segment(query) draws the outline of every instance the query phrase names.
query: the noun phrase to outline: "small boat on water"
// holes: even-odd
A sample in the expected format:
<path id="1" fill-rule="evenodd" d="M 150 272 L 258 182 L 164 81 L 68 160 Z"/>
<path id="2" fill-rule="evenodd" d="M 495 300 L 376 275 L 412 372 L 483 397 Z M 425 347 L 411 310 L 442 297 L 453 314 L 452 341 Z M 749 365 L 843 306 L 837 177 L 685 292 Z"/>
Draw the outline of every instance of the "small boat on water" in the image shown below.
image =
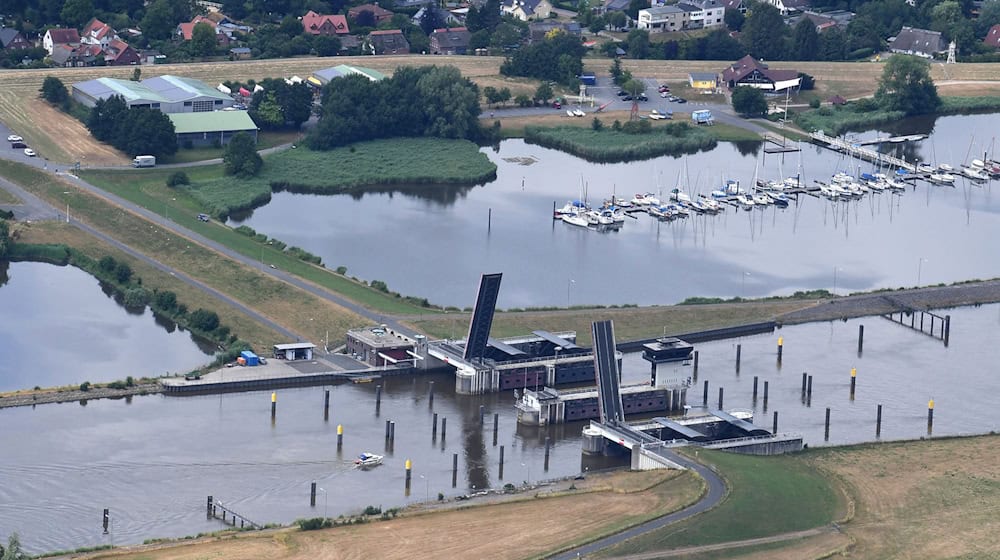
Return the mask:
<path id="1" fill-rule="evenodd" d="M 377 466 L 383 463 L 384 456 L 366 452 L 362 452 L 354 462 L 356 467 L 361 469 L 365 469 Z"/>

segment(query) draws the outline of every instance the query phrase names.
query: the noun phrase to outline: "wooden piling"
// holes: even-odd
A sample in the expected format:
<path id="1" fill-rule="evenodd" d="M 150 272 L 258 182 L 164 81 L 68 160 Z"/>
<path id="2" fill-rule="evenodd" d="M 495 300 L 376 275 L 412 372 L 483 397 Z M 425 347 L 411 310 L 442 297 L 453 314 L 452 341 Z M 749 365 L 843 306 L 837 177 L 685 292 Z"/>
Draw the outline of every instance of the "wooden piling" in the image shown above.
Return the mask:
<path id="1" fill-rule="evenodd" d="M 830 424 L 831 409 L 827 406 L 825 414 L 825 423 L 824 440 L 827 441 L 829 440 Z"/>
<path id="2" fill-rule="evenodd" d="M 499 474 L 498 478 L 501 480 L 503 479 L 504 465 L 504 447 L 502 444 L 499 449 Z"/>
<path id="3" fill-rule="evenodd" d="M 928 436 L 932 434 L 933 425 L 934 409 L 934 400 L 930 399 L 928 403 L 928 413 L 927 432 Z"/>
<path id="4" fill-rule="evenodd" d="M 549 468 L 550 446 L 550 439 L 547 435 L 545 438 L 544 465 L 544 470 L 547 472 Z"/>
<path id="5" fill-rule="evenodd" d="M 858 338 L 857 351 L 859 355 L 863 352 L 864 330 L 864 324 L 860 324 L 858 331 Z"/>
<path id="6" fill-rule="evenodd" d="M 453 488 L 457 487 L 457 482 L 458 460 L 458 454 L 453 452 L 452 471 L 452 486 Z"/>
<path id="7" fill-rule="evenodd" d="M 310 491 L 310 506 L 315 508 L 316 502 L 317 483 L 312 481 Z"/>
<path id="8" fill-rule="evenodd" d="M 881 403 L 877 405 L 876 429 L 876 438 L 880 438 L 881 429 L 882 415 L 882 405 Z"/>

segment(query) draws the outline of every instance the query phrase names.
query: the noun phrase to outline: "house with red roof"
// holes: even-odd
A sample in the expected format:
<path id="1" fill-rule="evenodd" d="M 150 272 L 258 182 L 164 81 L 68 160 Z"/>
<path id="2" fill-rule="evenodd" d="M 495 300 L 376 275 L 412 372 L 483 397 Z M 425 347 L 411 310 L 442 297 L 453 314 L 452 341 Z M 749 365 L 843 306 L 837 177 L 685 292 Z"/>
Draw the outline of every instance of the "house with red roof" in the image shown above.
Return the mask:
<path id="1" fill-rule="evenodd" d="M 986 46 L 991 47 L 996 49 L 1000 49 L 1000 24 L 996 24 L 991 27 L 987 33 L 983 41 Z"/>
<path id="2" fill-rule="evenodd" d="M 86 44 L 99 45 L 103 48 L 107 47 L 113 40 L 118 39 L 117 33 L 107 24 L 101 21 L 96 18 L 92 18 L 84 28 L 80 34 L 80 42 Z"/>
<path id="3" fill-rule="evenodd" d="M 768 65 L 755 59 L 749 54 L 727 67 L 722 73 L 723 82 L 731 89 L 741 86 L 748 86 L 764 90 L 766 92 L 778 92 L 799 87 L 801 81 L 798 70 L 782 70 L 770 69 Z"/>
<path id="4" fill-rule="evenodd" d="M 81 41 L 80 35 L 76 29 L 54 28 L 47 30 L 43 38 L 43 46 L 50 56 L 53 54 L 55 45 L 78 45 Z"/>
<path id="5" fill-rule="evenodd" d="M 349 30 L 346 16 L 342 15 L 333 15 L 319 14 L 311 10 L 301 18 L 302 24 L 305 32 L 314 35 L 344 35 L 349 34 Z"/>
<path id="6" fill-rule="evenodd" d="M 104 56 L 106 64 L 115 66 L 134 65 L 140 64 L 140 57 L 137 51 L 123 41 L 116 38 L 109 43 L 104 49 Z"/>

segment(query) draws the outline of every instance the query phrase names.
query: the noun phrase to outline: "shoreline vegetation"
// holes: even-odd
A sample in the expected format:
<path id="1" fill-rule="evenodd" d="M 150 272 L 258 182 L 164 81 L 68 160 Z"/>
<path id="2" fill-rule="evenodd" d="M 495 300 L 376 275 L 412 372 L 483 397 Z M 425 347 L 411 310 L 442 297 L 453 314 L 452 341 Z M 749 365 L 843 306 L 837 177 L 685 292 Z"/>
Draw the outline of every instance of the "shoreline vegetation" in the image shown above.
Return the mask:
<path id="1" fill-rule="evenodd" d="M 846 133 L 883 125 L 897 121 L 905 117 L 903 111 L 888 111 L 880 109 L 872 99 L 865 98 L 842 106 L 828 106 L 799 113 L 794 118 L 796 124 L 805 131 L 823 130 L 826 134 L 837 136 Z M 1000 109 L 1000 96 L 979 96 L 975 97 L 943 96 L 941 105 L 938 110 L 926 116 L 943 116 L 969 113 L 994 112 Z"/>

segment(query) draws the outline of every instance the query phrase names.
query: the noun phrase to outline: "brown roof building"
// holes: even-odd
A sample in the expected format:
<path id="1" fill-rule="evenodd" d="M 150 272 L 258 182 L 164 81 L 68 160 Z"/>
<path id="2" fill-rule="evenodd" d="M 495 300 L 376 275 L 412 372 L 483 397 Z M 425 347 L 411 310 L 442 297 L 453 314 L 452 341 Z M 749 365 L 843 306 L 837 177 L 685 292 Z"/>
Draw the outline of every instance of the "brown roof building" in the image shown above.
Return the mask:
<path id="1" fill-rule="evenodd" d="M 769 69 L 767 65 L 755 59 L 750 55 L 746 56 L 726 68 L 722 73 L 723 80 L 730 89 L 740 86 L 749 86 L 768 91 L 784 91 L 790 88 L 797 88 L 800 84 L 799 72 L 795 70 L 781 70 Z"/>

